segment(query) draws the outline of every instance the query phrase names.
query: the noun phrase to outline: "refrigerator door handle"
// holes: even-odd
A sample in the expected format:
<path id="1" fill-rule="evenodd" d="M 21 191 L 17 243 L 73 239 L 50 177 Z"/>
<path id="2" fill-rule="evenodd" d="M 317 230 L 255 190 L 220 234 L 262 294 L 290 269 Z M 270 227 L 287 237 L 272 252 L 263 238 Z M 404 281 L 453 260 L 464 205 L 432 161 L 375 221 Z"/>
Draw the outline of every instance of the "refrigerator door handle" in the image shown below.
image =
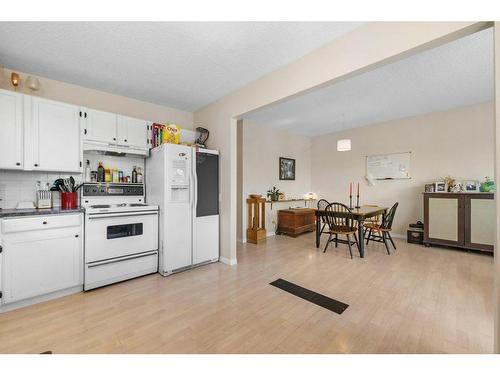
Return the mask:
<path id="1" fill-rule="evenodd" d="M 193 218 L 196 217 L 197 201 L 198 197 L 197 190 L 197 173 L 196 169 L 197 163 L 196 156 L 197 158 L 197 152 L 196 150 L 194 151 L 193 164 L 192 172 L 193 178 Z"/>

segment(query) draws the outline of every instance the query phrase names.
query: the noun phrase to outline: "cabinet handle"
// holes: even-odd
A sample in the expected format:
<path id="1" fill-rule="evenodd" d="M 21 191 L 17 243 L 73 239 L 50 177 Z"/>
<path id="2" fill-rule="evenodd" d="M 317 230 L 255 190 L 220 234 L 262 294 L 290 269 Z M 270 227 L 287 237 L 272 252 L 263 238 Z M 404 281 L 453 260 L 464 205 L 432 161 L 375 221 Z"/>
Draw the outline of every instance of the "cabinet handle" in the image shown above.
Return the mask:
<path id="1" fill-rule="evenodd" d="M 124 139 L 124 142 L 127 142 L 127 139 Z"/>
<path id="2" fill-rule="evenodd" d="M 22 164 L 20 162 L 16 162 L 16 166 L 20 166 Z"/>
<path id="3" fill-rule="evenodd" d="M 46 225 L 47 223 L 47 221 L 43 221 L 42 225 L 43 224 Z"/>
<path id="4" fill-rule="evenodd" d="M 35 168 L 36 167 L 40 166 L 38 164 L 34 164 Z"/>
<path id="5" fill-rule="evenodd" d="M 113 140 L 116 141 L 116 138 L 114 136 Z"/>
<path id="6" fill-rule="evenodd" d="M 76 236 L 75 234 L 75 238 L 78 238 L 79 237 L 78 233 Z"/>
<path id="7" fill-rule="evenodd" d="M 86 119 L 87 117 L 87 113 L 85 111 L 84 116 Z"/>

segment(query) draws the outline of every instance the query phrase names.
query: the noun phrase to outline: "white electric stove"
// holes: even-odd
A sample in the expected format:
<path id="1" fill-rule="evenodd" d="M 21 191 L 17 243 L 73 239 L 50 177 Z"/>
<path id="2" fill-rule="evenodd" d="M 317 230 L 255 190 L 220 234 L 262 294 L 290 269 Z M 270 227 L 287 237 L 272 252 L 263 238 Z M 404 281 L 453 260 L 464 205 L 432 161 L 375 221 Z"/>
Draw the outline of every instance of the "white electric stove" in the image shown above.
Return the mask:
<path id="1" fill-rule="evenodd" d="M 85 270 L 84 291 L 158 271 L 158 206 L 144 204 L 144 184 L 85 183 L 81 189 L 81 204 L 85 209 Z"/>

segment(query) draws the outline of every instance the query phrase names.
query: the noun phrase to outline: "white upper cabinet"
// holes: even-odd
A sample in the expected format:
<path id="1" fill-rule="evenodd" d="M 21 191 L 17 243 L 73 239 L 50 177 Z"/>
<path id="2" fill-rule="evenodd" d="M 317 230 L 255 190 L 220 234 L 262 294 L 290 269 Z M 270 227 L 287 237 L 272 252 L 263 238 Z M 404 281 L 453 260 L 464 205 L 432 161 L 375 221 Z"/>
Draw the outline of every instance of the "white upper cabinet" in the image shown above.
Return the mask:
<path id="1" fill-rule="evenodd" d="M 87 140 L 108 143 L 117 143 L 117 116 L 116 114 L 90 109 L 82 109 L 82 116 L 85 120 L 84 129 L 84 139 Z"/>
<path id="2" fill-rule="evenodd" d="M 110 150 L 122 152 L 129 149 L 128 153 L 135 149 L 138 154 L 146 154 L 148 149 L 147 136 L 147 132 L 148 122 L 145 120 L 137 119 L 125 116 L 90 109 L 82 108 L 80 109 L 83 133 L 84 147 L 87 150 Z"/>
<path id="3" fill-rule="evenodd" d="M 126 146 L 143 149 L 147 149 L 147 121 L 128 117 L 119 115 L 118 118 L 118 143 Z"/>
<path id="4" fill-rule="evenodd" d="M 27 164 L 24 169 L 61 172 L 74 172 L 81 173 L 82 150 L 80 138 L 79 111 L 79 107 L 74 105 L 45 99 L 37 97 L 31 97 L 31 136 L 33 144 L 32 169 Z"/>
<path id="5" fill-rule="evenodd" d="M 23 95 L 18 93 L 5 90 L 0 90 L 0 169 L 23 169 L 24 161 L 24 152 L 23 141 L 24 135 L 23 112 Z"/>
<path id="6" fill-rule="evenodd" d="M 96 110 L 85 108 L 70 104 L 0 89 L 0 169 L 35 170 L 51 172 L 82 173 L 83 149 L 88 150 L 123 152 L 145 156 L 148 154 L 148 121 Z"/>

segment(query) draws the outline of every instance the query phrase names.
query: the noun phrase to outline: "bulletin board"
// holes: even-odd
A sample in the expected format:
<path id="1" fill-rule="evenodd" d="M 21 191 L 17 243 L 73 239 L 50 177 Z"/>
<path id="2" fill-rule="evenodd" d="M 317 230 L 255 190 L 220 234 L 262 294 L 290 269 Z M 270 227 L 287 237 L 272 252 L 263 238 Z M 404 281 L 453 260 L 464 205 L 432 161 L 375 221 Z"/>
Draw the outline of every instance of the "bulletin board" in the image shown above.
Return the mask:
<path id="1" fill-rule="evenodd" d="M 411 179 L 411 152 L 404 152 L 402 153 L 397 153 L 366 156 L 366 171 L 367 175 L 371 175 L 373 179 L 379 180 L 394 179 Z"/>

